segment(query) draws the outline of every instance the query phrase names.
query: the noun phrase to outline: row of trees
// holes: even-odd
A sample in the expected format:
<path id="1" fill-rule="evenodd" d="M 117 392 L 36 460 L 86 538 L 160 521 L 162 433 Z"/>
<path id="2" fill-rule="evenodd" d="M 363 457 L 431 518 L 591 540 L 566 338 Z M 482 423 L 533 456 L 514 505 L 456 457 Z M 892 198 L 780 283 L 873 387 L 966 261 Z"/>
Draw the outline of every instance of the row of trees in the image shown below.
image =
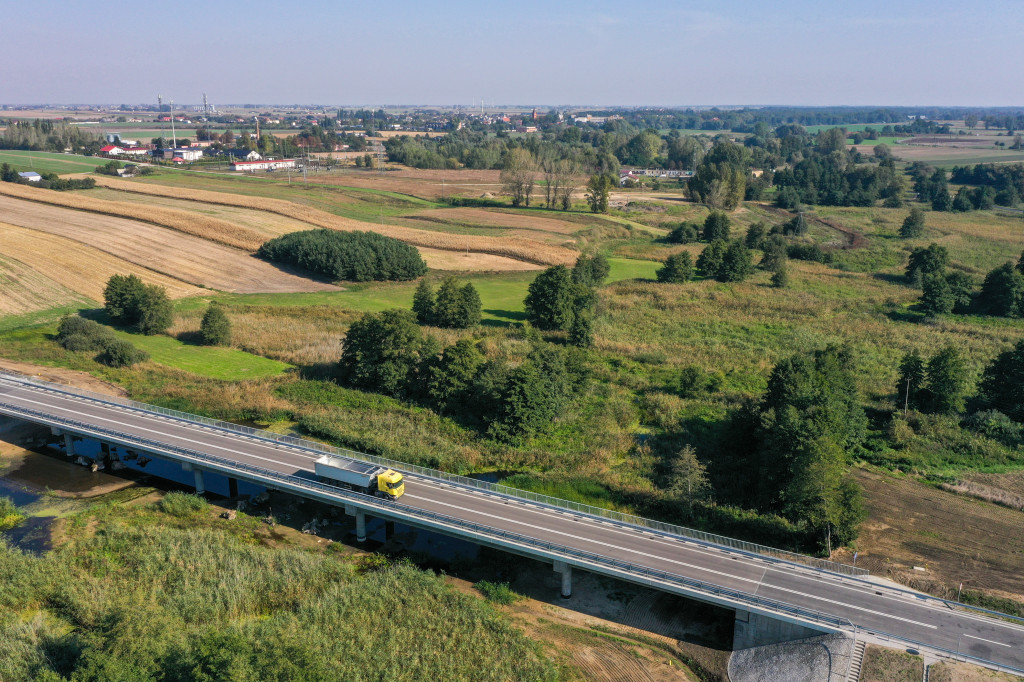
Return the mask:
<path id="1" fill-rule="evenodd" d="M 921 310 L 930 316 L 946 314 L 952 312 L 965 313 L 972 312 L 1003 317 L 1024 317 L 1024 252 L 1016 264 L 1008 262 L 987 273 L 979 292 L 975 294 L 975 283 L 968 274 L 960 271 L 947 272 L 950 257 L 946 248 L 934 243 L 928 246 L 915 248 L 910 256 L 905 275 L 909 282 L 922 288 L 920 303 Z"/>
<path id="2" fill-rule="evenodd" d="M 28 185 L 44 189 L 50 189 L 58 191 L 85 189 L 93 189 L 96 183 L 95 179 L 90 177 L 80 178 L 70 178 L 66 179 L 60 178 L 58 174 L 51 172 L 40 172 L 41 179 L 33 182 L 22 178 L 14 168 L 7 163 L 3 163 L 0 167 L 0 181 Z"/>
<path id="3" fill-rule="evenodd" d="M 415 248 L 396 239 L 371 232 L 343 232 L 327 229 L 318 229 L 288 233 L 264 243 L 258 251 L 258 255 L 269 260 L 294 265 L 327 278 L 333 281 L 406 280 L 414 279 L 424 274 L 428 268 Z"/>
<path id="4" fill-rule="evenodd" d="M 443 280 L 436 294 L 428 281 L 424 279 L 419 283 L 413 297 L 412 310 L 420 324 L 448 328 L 465 329 L 479 324 L 482 316 L 482 305 L 480 296 L 471 282 L 461 286 L 453 275 Z"/>
<path id="5" fill-rule="evenodd" d="M 348 386 L 424 403 L 442 414 L 449 414 L 503 442 L 519 443 L 543 431 L 563 415 L 566 408 L 587 386 L 588 375 L 577 352 L 536 341 L 532 350 L 518 366 L 511 366 L 500 360 L 487 360 L 472 340 L 464 338 L 442 350 L 433 338 L 424 336 L 412 311 L 389 310 L 365 315 L 351 325 L 346 336 L 338 366 L 340 382 Z"/>

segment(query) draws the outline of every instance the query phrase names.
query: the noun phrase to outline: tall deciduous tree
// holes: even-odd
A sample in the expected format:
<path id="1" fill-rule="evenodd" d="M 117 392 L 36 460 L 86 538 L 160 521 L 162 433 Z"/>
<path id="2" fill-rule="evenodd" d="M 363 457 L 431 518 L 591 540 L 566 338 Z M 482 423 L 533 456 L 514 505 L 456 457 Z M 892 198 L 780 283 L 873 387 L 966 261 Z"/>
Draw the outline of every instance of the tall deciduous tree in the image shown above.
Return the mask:
<path id="1" fill-rule="evenodd" d="M 608 211 L 609 203 L 609 196 L 612 184 L 611 178 L 605 174 L 592 175 L 587 184 L 585 196 L 591 211 L 594 213 L 604 213 Z"/>
<path id="2" fill-rule="evenodd" d="M 949 345 L 940 350 L 928 363 L 927 368 L 926 389 L 929 408 L 934 412 L 948 414 L 958 414 L 964 411 L 969 383 L 969 377 L 967 365 L 960 351 L 955 346 Z"/>
<path id="3" fill-rule="evenodd" d="M 579 291 L 572 279 L 572 272 L 562 264 L 549 268 L 537 276 L 529 286 L 528 294 L 524 302 L 528 321 L 536 327 L 543 330 L 566 330 L 571 325 Z"/>
<path id="4" fill-rule="evenodd" d="M 986 401 L 1016 421 L 1024 421 L 1024 341 L 1019 341 L 1014 347 L 1001 353 L 986 367 L 980 386 L 980 393 Z"/>
<path id="5" fill-rule="evenodd" d="M 511 196 L 513 206 L 518 207 L 524 205 L 529 207 L 536 177 L 536 162 L 530 151 L 521 147 L 515 147 L 506 153 L 502 163 L 502 170 L 500 178 L 504 191 Z"/>

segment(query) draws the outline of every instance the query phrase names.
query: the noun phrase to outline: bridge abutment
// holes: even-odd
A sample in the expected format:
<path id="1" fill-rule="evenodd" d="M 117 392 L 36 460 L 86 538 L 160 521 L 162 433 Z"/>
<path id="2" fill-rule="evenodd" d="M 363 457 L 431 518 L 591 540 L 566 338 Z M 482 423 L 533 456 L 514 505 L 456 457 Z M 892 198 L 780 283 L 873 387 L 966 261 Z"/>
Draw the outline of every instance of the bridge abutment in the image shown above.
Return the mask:
<path id="1" fill-rule="evenodd" d="M 794 641 L 829 633 L 830 631 L 820 630 L 778 619 L 757 613 L 737 609 L 735 615 L 733 651 L 737 651 L 750 648 Z"/>

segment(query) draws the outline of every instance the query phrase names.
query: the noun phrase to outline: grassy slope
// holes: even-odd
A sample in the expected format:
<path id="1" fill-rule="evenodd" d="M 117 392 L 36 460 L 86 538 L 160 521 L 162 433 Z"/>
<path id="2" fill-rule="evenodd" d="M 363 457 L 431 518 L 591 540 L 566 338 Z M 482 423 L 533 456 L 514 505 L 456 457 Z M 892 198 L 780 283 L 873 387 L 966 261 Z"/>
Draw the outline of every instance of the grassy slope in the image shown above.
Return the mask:
<path id="1" fill-rule="evenodd" d="M 202 376 L 229 381 L 236 381 L 244 379 L 254 379 L 278 375 L 289 368 L 288 364 L 232 348 L 224 347 L 215 347 L 187 344 L 168 336 L 160 335 L 148 336 L 118 331 L 116 335 L 132 343 L 150 354 L 152 361 Z"/>

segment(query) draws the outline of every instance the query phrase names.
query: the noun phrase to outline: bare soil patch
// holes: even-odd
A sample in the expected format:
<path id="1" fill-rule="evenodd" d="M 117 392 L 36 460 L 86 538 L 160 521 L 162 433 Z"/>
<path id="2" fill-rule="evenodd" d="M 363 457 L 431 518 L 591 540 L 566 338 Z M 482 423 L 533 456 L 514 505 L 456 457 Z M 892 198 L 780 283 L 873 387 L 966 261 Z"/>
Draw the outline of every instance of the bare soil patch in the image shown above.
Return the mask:
<path id="1" fill-rule="evenodd" d="M 869 514 L 857 542 L 859 552 L 858 565 L 912 587 L 948 598 L 954 597 L 961 579 L 966 590 L 977 590 L 1012 599 L 1024 599 L 1024 513 L 929 486 L 907 476 L 897 476 L 866 468 L 856 468 L 853 475 L 863 487 L 865 504 Z M 849 562 L 852 558 L 845 551 L 837 560 Z"/>
<path id="2" fill-rule="evenodd" d="M 148 284 L 156 284 L 165 288 L 171 298 L 180 298 L 203 293 L 201 288 L 130 262 L 68 238 L 0 222 L 0 253 L 16 259 L 57 283 L 94 301 L 102 301 L 105 283 L 113 274 L 134 274 Z"/>
<path id="3" fill-rule="evenodd" d="M 338 290 L 335 286 L 285 272 L 243 251 L 170 229 L 135 221 L 0 196 L 0 213 L 7 223 L 65 237 L 166 276 L 208 288 L 232 292 L 289 292 Z"/>
<path id="4" fill-rule="evenodd" d="M 0 370 L 17 373 L 56 383 L 113 396 L 124 397 L 128 395 L 126 390 L 119 386 L 99 379 L 85 372 L 57 367 L 52 367 L 8 360 L 0 357 Z"/>

